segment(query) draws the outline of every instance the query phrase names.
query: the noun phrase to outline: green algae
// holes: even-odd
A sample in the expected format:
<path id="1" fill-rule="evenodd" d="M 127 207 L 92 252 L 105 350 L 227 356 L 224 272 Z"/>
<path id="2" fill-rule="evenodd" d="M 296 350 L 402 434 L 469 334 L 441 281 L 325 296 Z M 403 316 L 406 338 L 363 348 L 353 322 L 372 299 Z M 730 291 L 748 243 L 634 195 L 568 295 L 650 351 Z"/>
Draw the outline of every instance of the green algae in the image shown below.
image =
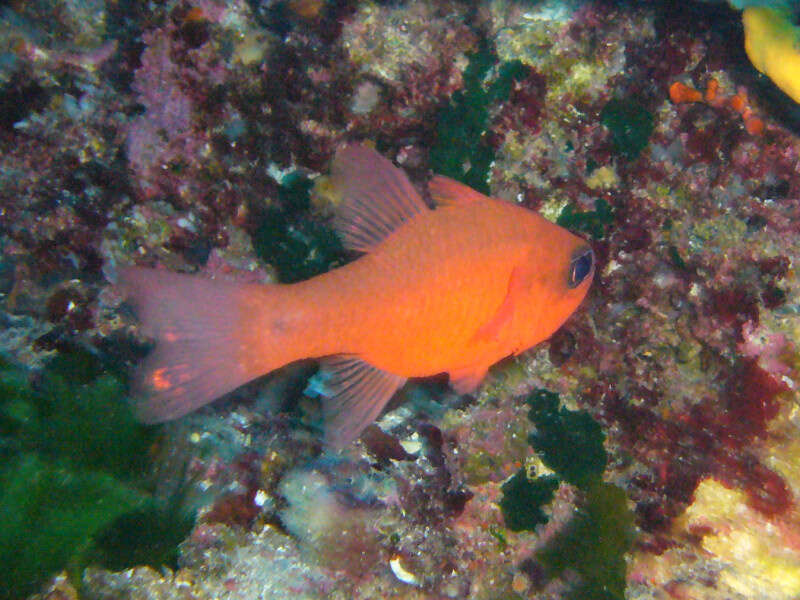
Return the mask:
<path id="1" fill-rule="evenodd" d="M 34 452 L 78 466 L 104 469 L 117 474 L 128 474 L 138 469 L 150 438 L 146 430 L 135 422 L 123 399 L 125 395 L 124 385 L 118 377 L 103 372 L 86 354 L 76 351 L 72 357 L 60 355 L 48 365 L 48 369 L 36 382 L 35 388 L 29 381 L 29 374 L 0 357 L 0 449 L 6 459 L 23 452 Z"/>
<path id="2" fill-rule="evenodd" d="M 616 486 L 597 480 L 584 490 L 584 496 L 578 507 L 578 511 L 566 527 L 535 555 L 537 562 L 544 566 L 548 578 L 556 577 L 568 571 L 578 575 L 577 580 L 566 597 L 576 600 L 617 600 L 625 597 L 626 572 L 625 556 L 633 541 L 633 515 L 628 507 L 624 491 Z"/>
<path id="3" fill-rule="evenodd" d="M 491 106 L 508 98 L 514 82 L 525 78 L 530 70 L 521 61 L 515 60 L 498 64 L 498 58 L 493 44 L 483 39 L 475 53 L 469 54 L 469 63 L 463 74 L 464 88 L 453 95 L 448 105 L 439 112 L 436 125 L 435 141 L 430 152 L 430 163 L 434 172 L 451 177 L 485 194 L 489 193 L 488 179 L 489 169 L 496 153 L 484 138 L 488 127 Z M 497 68 L 492 78 L 493 67 Z"/>
<path id="4" fill-rule="evenodd" d="M 687 263 L 683 258 L 680 253 L 679 249 L 674 245 L 670 245 L 667 249 L 668 257 L 672 265 L 677 269 L 681 271 L 687 271 L 689 267 Z"/>
<path id="5" fill-rule="evenodd" d="M 599 424 L 585 411 L 572 411 L 559 406 L 559 398 L 557 394 L 544 390 L 537 390 L 527 399 L 530 405 L 529 418 L 536 426 L 536 431 L 529 436 L 529 442 L 547 466 L 558 474 L 561 479 L 580 488 L 588 487 L 601 478 L 606 466 L 607 458 L 603 443 L 605 437 Z"/>
<path id="6" fill-rule="evenodd" d="M 631 98 L 621 99 L 613 98 L 601 110 L 600 117 L 602 124 L 608 128 L 612 135 L 612 142 L 616 153 L 627 160 L 635 160 L 647 145 L 654 128 L 654 117 L 645 107 Z"/>
<path id="7" fill-rule="evenodd" d="M 547 522 L 548 518 L 542 509 L 546 505 L 553 499 L 553 495 L 559 484 L 558 478 L 553 476 L 543 476 L 537 477 L 533 480 L 528 479 L 525 468 L 521 469 L 506 482 L 502 486 L 503 497 L 500 506 L 507 528 L 513 531 L 534 530 L 536 526 Z"/>
<path id="8" fill-rule="evenodd" d="M 533 530 L 549 520 L 543 508 L 553 499 L 555 491 L 562 482 L 574 485 L 578 491 L 575 514 L 546 545 L 535 553 L 534 558 L 541 565 L 548 580 L 569 573 L 570 589 L 565 597 L 573 599 L 600 600 L 624 598 L 626 575 L 625 555 L 632 544 L 634 531 L 633 518 L 623 490 L 602 480 L 607 463 L 607 454 L 604 447 L 604 435 L 599 424 L 585 411 L 573 411 L 560 406 L 558 394 L 540 388 L 527 397 L 530 405 L 529 417 L 536 427 L 529 440 L 544 464 L 556 473 L 529 479 L 523 468 L 502 486 L 503 495 L 500 504 L 506 526 L 513 531 Z"/>
<path id="9" fill-rule="evenodd" d="M 64 568 L 78 586 L 83 567 L 91 563 L 107 566 L 109 553 L 97 540 L 110 537 L 119 520 L 147 509 L 157 500 L 146 484 L 149 448 L 154 439 L 152 429 L 139 425 L 129 410 L 123 381 L 105 370 L 89 353 L 79 352 L 59 355 L 32 383 L 28 372 L 0 358 L 0 539 L 0 599 L 20 598 L 34 592 L 46 579 Z M 138 560 L 144 552 L 127 554 L 137 559 L 136 564 L 146 563 L 158 567 L 166 556 L 173 556 L 177 543 L 185 538 L 191 526 L 182 508 L 164 512 L 161 517 L 165 524 L 183 523 L 182 535 L 165 538 L 173 550 L 149 555 L 149 560 Z M 142 535 L 131 537 L 131 544 L 142 548 Z"/>
<path id="10" fill-rule="evenodd" d="M 193 528 L 195 517 L 194 512 L 188 509 L 184 490 L 180 490 L 167 499 L 149 496 L 129 510 L 122 512 L 104 529 L 95 537 L 82 562 L 86 564 L 100 564 L 113 571 L 118 571 L 138 565 L 149 565 L 157 569 L 163 565 L 177 569 L 178 547 L 187 537 Z"/>
<path id="11" fill-rule="evenodd" d="M 26 419 L 17 422 L 15 441 L 24 451 L 30 451 L 80 467 L 102 470 L 124 478 L 138 472 L 146 465 L 147 447 L 152 438 L 152 434 L 134 420 L 127 405 L 123 384 L 111 375 L 100 376 L 90 384 L 80 384 L 52 374 L 40 383 L 41 387 L 27 396 L 25 405 Z"/>
<path id="12" fill-rule="evenodd" d="M 508 542 L 504 534 L 501 530 L 494 526 L 490 525 L 488 529 L 489 534 L 497 540 L 500 551 L 504 551 L 508 546 Z"/>
<path id="13" fill-rule="evenodd" d="M 556 220 L 557 224 L 572 231 L 579 232 L 589 235 L 592 239 L 599 240 L 604 239 L 608 226 L 614 221 L 614 210 L 604 199 L 600 198 L 595 201 L 594 211 L 576 211 L 571 204 L 567 204 L 561 211 Z"/>
<path id="14" fill-rule="evenodd" d="M 36 591 L 46 578 L 66 567 L 74 579 L 79 580 L 81 570 L 80 557 L 95 535 L 123 513 L 138 506 L 143 497 L 142 493 L 106 473 L 77 469 L 64 461 L 48 461 L 34 453 L 25 453 L 5 465 L 0 476 L 0 548 L 0 577 L 4 584 L 0 589 L 0 598 L 15 598 L 24 597 Z"/>
<path id="15" fill-rule="evenodd" d="M 278 192 L 278 206 L 267 208 L 253 237 L 253 244 L 255 251 L 260 258 L 275 268 L 281 281 L 288 283 L 304 280 L 329 270 L 333 267 L 344 262 L 344 250 L 340 240 L 333 229 L 310 218 L 310 193 L 313 183 L 310 179 L 294 172 L 284 178 Z"/>

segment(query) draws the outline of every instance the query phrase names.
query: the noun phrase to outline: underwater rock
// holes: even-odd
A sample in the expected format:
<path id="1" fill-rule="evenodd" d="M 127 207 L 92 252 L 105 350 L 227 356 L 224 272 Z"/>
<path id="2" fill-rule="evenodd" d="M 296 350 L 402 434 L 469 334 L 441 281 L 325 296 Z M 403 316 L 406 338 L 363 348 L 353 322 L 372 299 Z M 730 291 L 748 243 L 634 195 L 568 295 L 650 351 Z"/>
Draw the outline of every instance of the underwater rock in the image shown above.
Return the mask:
<path id="1" fill-rule="evenodd" d="M 370 140 L 420 182 L 428 179 L 442 122 L 469 126 L 474 136 L 442 138 L 463 173 L 473 166 L 493 196 L 528 207 L 590 239 L 598 262 L 595 286 L 583 306 L 548 344 L 497 365 L 476 393 L 459 397 L 437 381 L 408 386 L 405 406 L 379 421 L 382 433 L 333 457 L 319 445 L 320 402 L 304 391 L 313 365 L 256 382 L 178 427 L 162 428 L 135 452 L 141 462 L 155 452 L 184 459 L 186 474 L 173 464 L 170 477 L 120 484 L 122 473 L 80 475 L 116 505 L 89 522 L 52 518 L 43 535 L 72 525 L 71 547 L 91 539 L 114 541 L 105 525 L 141 508 L 137 500 L 182 477 L 204 493 L 186 499 L 198 520 L 163 571 L 144 566 L 87 569 L 63 579 L 69 557 L 49 563 L 39 581 L 44 597 L 131 598 L 282 598 L 289 592 L 306 598 L 565 598 L 583 581 L 584 598 L 607 591 L 614 597 L 791 598 L 797 589 L 800 476 L 796 405 L 800 362 L 800 284 L 797 273 L 800 208 L 800 149 L 797 104 L 776 96 L 746 57 L 740 13 L 723 2 L 614 3 L 585 0 L 454 2 L 307 2 L 171 0 L 146 9 L 127 2 L 10 2 L 0 11 L 0 349 L 25 369 L 24 385 L 44 385 L 54 356 L 82 379 L 49 396 L 58 403 L 33 406 L 27 392 L 0 401 L 0 455 L 20 474 L 19 443 L 61 490 L 75 467 L 74 440 L 90 419 L 125 400 L 125 373 L 147 350 L 130 313 L 105 280 L 121 264 L 137 263 L 261 283 L 318 272 L 350 259 L 325 237 L 331 222 L 322 174 L 336 146 L 343 140 Z M 560 444 L 583 448 L 605 465 L 561 478 L 524 530 L 504 519 L 504 487 L 558 476 Z M 131 459 L 113 432 L 95 426 L 87 444 L 97 470 L 113 457 Z M 579 438 L 541 435 L 573 412 L 591 417 L 604 436 L 601 452 L 588 420 Z M 524 400 L 537 388 L 557 392 L 560 405 L 534 425 Z M 587 544 L 583 571 L 560 560 L 579 536 L 609 545 Z M 669 91 L 676 82 L 702 95 L 702 102 L 674 102 Z M 58 508 L 48 497 L 15 488 L 46 516 Z M 617 99 L 637 102 L 637 113 L 608 120 Z M 73 359 L 78 349 L 101 360 L 100 374 Z M 457 112 L 475 101 L 480 119 L 461 123 Z M 637 120 L 648 136 L 613 136 Z M 638 536 L 629 548 L 626 535 L 629 507 Z M 115 434 L 136 443 L 135 427 Z M 604 567 L 613 579 L 594 577 Z"/>

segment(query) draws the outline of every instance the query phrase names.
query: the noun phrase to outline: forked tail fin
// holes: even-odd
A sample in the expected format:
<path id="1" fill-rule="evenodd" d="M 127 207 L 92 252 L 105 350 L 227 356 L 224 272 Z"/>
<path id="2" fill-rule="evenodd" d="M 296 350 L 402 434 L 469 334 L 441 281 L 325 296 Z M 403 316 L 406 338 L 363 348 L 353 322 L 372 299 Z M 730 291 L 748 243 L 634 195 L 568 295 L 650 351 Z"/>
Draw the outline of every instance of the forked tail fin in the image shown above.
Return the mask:
<path id="1" fill-rule="evenodd" d="M 212 401 L 218 397 L 287 362 L 280 357 L 257 357 L 264 347 L 252 347 L 259 323 L 247 323 L 254 311 L 269 312 L 270 300 L 279 290 L 264 286 L 206 279 L 202 277 L 128 266 L 118 271 L 119 284 L 135 311 L 142 325 L 144 333 L 155 338 L 156 346 L 138 369 L 134 381 L 135 410 L 139 418 L 146 423 L 156 423 L 178 418 Z M 276 349 L 280 346 L 280 340 L 274 340 Z"/>

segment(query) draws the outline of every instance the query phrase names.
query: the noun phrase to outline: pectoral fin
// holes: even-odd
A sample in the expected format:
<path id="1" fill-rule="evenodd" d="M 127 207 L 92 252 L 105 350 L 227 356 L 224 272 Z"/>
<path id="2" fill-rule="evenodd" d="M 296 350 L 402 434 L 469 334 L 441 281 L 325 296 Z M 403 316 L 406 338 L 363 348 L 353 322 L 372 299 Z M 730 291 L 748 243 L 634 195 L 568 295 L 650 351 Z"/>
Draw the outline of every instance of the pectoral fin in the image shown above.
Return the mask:
<path id="1" fill-rule="evenodd" d="M 476 341 L 501 341 L 504 330 L 511 324 L 516 307 L 523 297 L 525 291 L 531 284 L 533 273 L 527 260 L 514 267 L 510 275 L 504 299 L 491 318 L 479 328 L 474 337 Z"/>

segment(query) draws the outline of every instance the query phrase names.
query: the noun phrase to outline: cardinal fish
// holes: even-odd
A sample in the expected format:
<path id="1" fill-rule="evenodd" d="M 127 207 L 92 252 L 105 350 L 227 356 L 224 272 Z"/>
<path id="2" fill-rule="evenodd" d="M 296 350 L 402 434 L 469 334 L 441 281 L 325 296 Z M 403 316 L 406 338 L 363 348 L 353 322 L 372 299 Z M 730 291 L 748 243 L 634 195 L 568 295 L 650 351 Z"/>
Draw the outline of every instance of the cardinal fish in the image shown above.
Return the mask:
<path id="1" fill-rule="evenodd" d="M 401 169 L 368 147 L 350 143 L 337 150 L 331 168 L 331 183 L 343 196 L 333 223 L 345 246 L 363 254 L 350 263 L 301 282 L 289 284 L 244 284 L 136 267 L 120 269 L 119 280 L 144 328 L 157 344 L 137 373 L 137 415 L 151 424 L 177 418 L 262 375 L 299 359 L 320 358 L 328 375 L 324 405 L 327 444 L 340 448 L 357 437 L 408 379 L 446 373 L 458 394 L 475 390 L 491 365 L 505 357 L 519 353 L 550 337 L 578 307 L 590 286 L 596 264 L 592 248 L 583 240 L 528 209 L 484 195 L 447 177 L 433 176 L 428 189 L 437 208 L 429 207 Z"/>

